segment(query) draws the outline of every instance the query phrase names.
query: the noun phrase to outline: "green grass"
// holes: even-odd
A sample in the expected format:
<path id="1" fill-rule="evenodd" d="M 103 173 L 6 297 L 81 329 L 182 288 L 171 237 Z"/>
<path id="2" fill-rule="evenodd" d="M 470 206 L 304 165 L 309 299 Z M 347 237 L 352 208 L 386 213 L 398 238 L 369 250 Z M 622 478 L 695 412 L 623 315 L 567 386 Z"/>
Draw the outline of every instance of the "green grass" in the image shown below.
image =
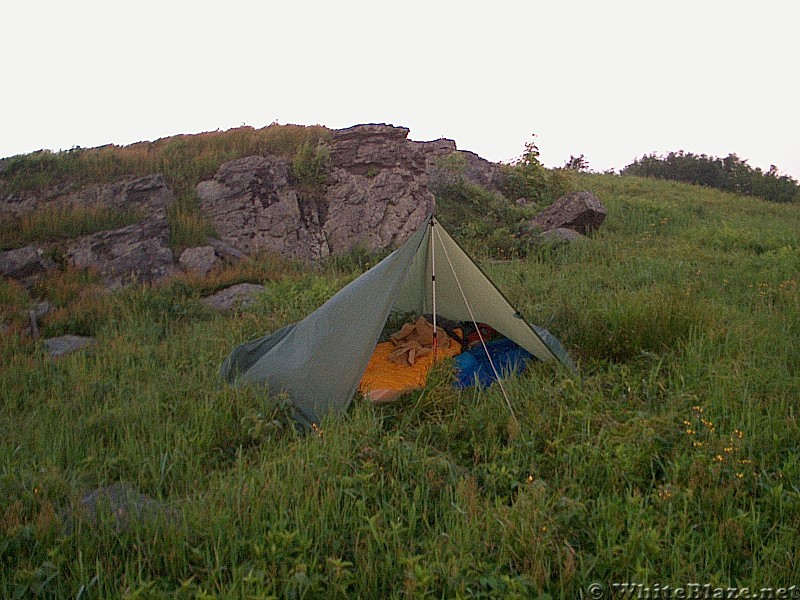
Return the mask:
<path id="1" fill-rule="evenodd" d="M 13 327 L 0 346 L 0 596 L 88 597 L 345 598 L 405 597 L 577 598 L 591 582 L 699 583 L 756 588 L 796 584 L 800 575 L 800 462 L 797 451 L 800 386 L 800 209 L 670 182 L 582 174 L 576 185 L 593 190 L 608 207 L 608 220 L 593 239 L 528 255 L 525 260 L 483 266 L 525 316 L 560 336 L 580 365 L 580 377 L 539 364 L 507 385 L 519 425 L 512 420 L 498 389 L 454 391 L 446 367 L 435 372 L 425 390 L 380 409 L 357 401 L 345 415 L 322 422 L 321 435 L 297 436 L 282 401 L 250 388 L 232 389 L 219 384 L 215 369 L 234 345 L 304 316 L 369 265 L 364 255 L 331 261 L 316 270 L 266 256 L 201 280 L 187 276 L 159 287 L 130 289 L 110 294 L 79 292 L 92 277 L 69 272 L 30 293 L 55 296 L 58 309 L 43 326 L 54 333 L 87 331 L 99 339 L 96 349 L 52 361 Z M 123 480 L 178 511 L 180 519 L 116 529 L 110 519 L 66 529 L 58 516 L 90 488 Z M 262 282 L 268 290 L 255 307 L 221 317 L 200 304 L 199 296 L 240 280 Z M 29 292 L 5 281 L 0 288 L 5 316 L 24 306 Z"/>
<path id="2" fill-rule="evenodd" d="M 6 193 L 42 192 L 56 186 L 78 187 L 93 183 L 108 183 L 127 177 L 156 173 L 162 173 L 178 195 L 193 188 L 199 181 L 212 177 L 222 163 L 242 156 L 272 154 L 291 159 L 304 147 L 330 137 L 330 131 L 320 126 L 312 127 L 274 124 L 260 129 L 249 127 L 191 135 L 179 135 L 148 142 L 142 142 L 123 147 L 112 145 L 89 149 L 77 148 L 68 151 L 56 152 L 45 151 L 10 157 L 1 176 Z"/>
<path id="3" fill-rule="evenodd" d="M 27 215 L 16 218 L 6 218 L 0 225 L 0 251 L 20 248 L 33 242 L 57 242 L 100 231 L 122 227 L 137 222 L 142 217 L 133 211 L 116 209 L 100 206 L 80 206 L 60 205 L 43 208 Z"/>

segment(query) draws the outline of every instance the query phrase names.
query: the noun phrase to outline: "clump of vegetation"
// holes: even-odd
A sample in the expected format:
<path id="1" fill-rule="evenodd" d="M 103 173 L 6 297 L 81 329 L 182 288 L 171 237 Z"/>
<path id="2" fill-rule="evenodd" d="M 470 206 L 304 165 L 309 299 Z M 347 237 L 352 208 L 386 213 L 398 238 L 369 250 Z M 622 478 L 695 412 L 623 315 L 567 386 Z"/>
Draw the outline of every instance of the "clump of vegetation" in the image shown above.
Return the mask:
<path id="1" fill-rule="evenodd" d="M 521 156 L 510 164 L 505 166 L 505 179 L 501 187 L 501 193 L 512 202 L 520 198 L 534 202 L 541 208 L 545 207 L 558 198 L 571 191 L 571 183 L 569 177 L 564 171 L 556 169 L 552 170 L 546 169 L 539 160 L 540 153 L 535 139 L 525 144 L 525 150 Z"/>
<path id="2" fill-rule="evenodd" d="M 439 159 L 437 176 L 428 185 L 436 199 L 437 215 L 462 242 L 470 253 L 500 259 L 523 258 L 539 246 L 531 235 L 529 220 L 542 208 L 572 190 L 572 181 L 563 170 L 546 170 L 538 160 L 539 153 L 534 142 L 527 144 L 525 154 L 512 164 L 504 166 L 504 179 L 499 191 L 492 191 L 469 181 L 464 175 L 466 165 L 462 155 L 454 153 Z M 520 198 L 524 198 L 526 202 L 516 203 Z"/>
<path id="3" fill-rule="evenodd" d="M 327 179 L 327 166 L 329 158 L 329 153 L 326 147 L 309 139 L 299 148 L 293 158 L 292 165 L 292 177 L 295 183 L 299 185 L 303 194 L 318 198 L 322 196 Z"/>
<path id="4" fill-rule="evenodd" d="M 569 159 L 565 162 L 564 169 L 569 170 L 581 172 L 589 172 L 589 165 L 588 161 L 582 153 L 578 156 L 570 155 Z"/>
<path id="5" fill-rule="evenodd" d="M 761 198 L 780 203 L 800 201 L 800 184 L 791 177 L 779 174 L 777 167 L 772 165 L 767 172 L 752 167 L 733 153 L 722 159 L 703 154 L 699 155 L 680 151 L 670 153 L 663 157 L 653 153 L 636 160 L 622 170 L 620 174 L 673 180 L 712 187 L 722 190 Z"/>
<path id="6" fill-rule="evenodd" d="M 100 206 L 78 206 L 59 204 L 45 207 L 17 218 L 7 217 L 0 224 L 0 251 L 22 247 L 33 242 L 55 242 L 104 230 L 117 228 L 137 222 L 142 216 L 133 211 Z"/>

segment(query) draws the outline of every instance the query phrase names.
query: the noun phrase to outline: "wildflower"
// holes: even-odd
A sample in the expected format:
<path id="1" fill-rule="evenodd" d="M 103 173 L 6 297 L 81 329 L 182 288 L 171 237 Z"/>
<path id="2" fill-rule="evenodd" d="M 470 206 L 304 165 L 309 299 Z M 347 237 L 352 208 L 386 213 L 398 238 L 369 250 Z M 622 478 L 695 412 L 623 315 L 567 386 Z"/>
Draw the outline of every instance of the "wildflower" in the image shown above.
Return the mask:
<path id="1" fill-rule="evenodd" d="M 704 411 L 703 407 L 698 405 L 692 407 L 692 410 L 698 413 L 702 414 Z"/>
<path id="2" fill-rule="evenodd" d="M 744 477 L 743 473 L 739 472 L 737 472 L 736 474 L 735 472 L 735 477 L 739 479 L 742 479 Z"/>
<path id="3" fill-rule="evenodd" d="M 527 480 L 528 483 L 532 483 L 534 480 L 533 476 L 532 475 L 528 475 Z"/>
<path id="4" fill-rule="evenodd" d="M 740 439 L 742 439 L 744 435 L 744 434 L 741 430 L 737 429 L 733 432 L 732 436 L 734 436 Z"/>
<path id="5" fill-rule="evenodd" d="M 697 432 L 696 431 L 689 428 L 686 429 L 686 434 L 689 435 L 693 435 Z"/>
<path id="6" fill-rule="evenodd" d="M 723 456 L 721 454 L 717 454 L 714 458 L 714 461 L 717 462 L 723 462 L 724 460 Z"/>
<path id="7" fill-rule="evenodd" d="M 733 452 L 734 448 L 731 446 L 729 446 L 724 448 L 724 452 L 729 453 Z"/>
<path id="8" fill-rule="evenodd" d="M 697 447 L 696 448 L 705 446 L 704 445 L 704 442 L 696 441 L 693 442 L 693 447 Z"/>
<path id="9" fill-rule="evenodd" d="M 670 499 L 674 495 L 670 485 L 666 485 L 662 486 L 658 489 L 658 497 L 662 500 L 666 500 Z"/>

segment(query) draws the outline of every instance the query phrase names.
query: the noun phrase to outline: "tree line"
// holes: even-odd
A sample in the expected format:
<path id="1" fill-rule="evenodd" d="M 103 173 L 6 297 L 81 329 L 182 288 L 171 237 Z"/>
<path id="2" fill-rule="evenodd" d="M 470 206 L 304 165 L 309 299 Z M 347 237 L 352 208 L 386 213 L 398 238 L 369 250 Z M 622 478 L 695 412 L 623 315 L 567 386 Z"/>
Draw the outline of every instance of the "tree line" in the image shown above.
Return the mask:
<path id="1" fill-rule="evenodd" d="M 735 193 L 759 197 L 771 201 L 783 203 L 800 201 L 800 186 L 797 181 L 790 177 L 779 173 L 777 167 L 773 164 L 766 173 L 762 169 L 752 167 L 743 159 L 734 154 L 730 154 L 725 158 L 721 158 L 678 151 L 662 156 L 654 154 L 646 155 L 623 168 L 621 174 L 672 180 L 707 186 Z"/>

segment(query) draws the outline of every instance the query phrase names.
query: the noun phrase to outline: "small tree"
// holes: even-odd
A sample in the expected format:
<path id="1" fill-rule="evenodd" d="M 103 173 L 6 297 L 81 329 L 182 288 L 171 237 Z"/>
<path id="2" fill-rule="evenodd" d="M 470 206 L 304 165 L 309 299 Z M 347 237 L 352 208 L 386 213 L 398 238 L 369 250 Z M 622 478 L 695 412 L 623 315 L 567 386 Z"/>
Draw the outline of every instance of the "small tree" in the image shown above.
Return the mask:
<path id="1" fill-rule="evenodd" d="M 565 163 L 564 168 L 568 170 L 583 172 L 589 170 L 589 165 L 588 161 L 583 154 L 582 154 L 577 157 L 570 155 L 570 157 Z"/>
<path id="2" fill-rule="evenodd" d="M 521 198 L 533 201 L 542 206 L 550 203 L 558 197 L 570 191 L 571 185 L 569 178 L 563 171 L 557 170 L 548 171 L 541 163 L 539 159 L 540 153 L 533 134 L 533 140 L 525 144 L 525 152 L 504 169 L 506 177 L 504 182 L 501 186 L 501 193 L 511 201 Z"/>

